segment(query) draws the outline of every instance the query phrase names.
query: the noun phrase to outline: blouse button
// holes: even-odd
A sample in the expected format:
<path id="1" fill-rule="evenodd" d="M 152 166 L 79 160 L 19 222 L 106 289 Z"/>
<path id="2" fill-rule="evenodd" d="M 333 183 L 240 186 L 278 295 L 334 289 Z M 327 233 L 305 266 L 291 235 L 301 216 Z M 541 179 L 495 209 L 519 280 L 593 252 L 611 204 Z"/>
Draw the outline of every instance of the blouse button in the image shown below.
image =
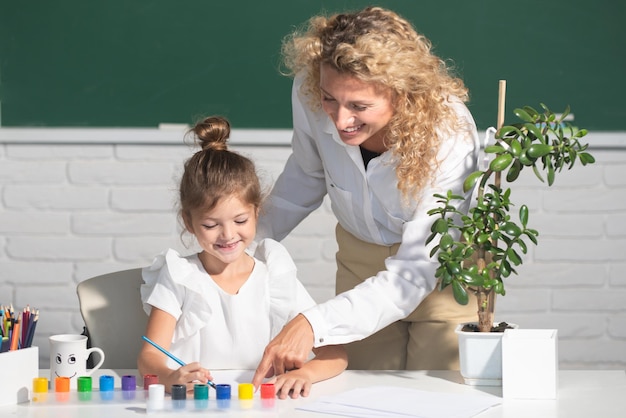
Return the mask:
<path id="1" fill-rule="evenodd" d="M 322 343 L 324 342 L 324 338 L 322 337 L 323 338 L 319 338 L 319 342 Z"/>

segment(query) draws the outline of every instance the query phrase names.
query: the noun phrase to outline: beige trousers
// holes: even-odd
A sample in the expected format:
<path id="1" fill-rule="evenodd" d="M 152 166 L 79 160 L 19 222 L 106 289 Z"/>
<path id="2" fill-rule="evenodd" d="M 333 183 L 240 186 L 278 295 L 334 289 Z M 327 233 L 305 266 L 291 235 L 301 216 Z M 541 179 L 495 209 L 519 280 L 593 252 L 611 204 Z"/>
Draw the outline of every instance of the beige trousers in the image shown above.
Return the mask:
<path id="1" fill-rule="evenodd" d="M 457 337 L 454 330 L 458 322 L 476 321 L 476 300 L 472 296 L 467 306 L 460 305 L 453 299 L 450 285 L 443 291 L 436 289 L 405 319 L 393 323 L 369 337 L 346 345 L 349 358 L 349 369 L 372 370 L 459 370 Z M 386 258 L 393 255 L 398 251 L 399 244 L 388 247 L 369 243 L 359 240 L 337 224 L 336 235 L 339 249 L 336 256 L 337 261 L 336 292 L 339 293 L 351 289 L 366 279 L 385 269 L 384 262 Z"/>

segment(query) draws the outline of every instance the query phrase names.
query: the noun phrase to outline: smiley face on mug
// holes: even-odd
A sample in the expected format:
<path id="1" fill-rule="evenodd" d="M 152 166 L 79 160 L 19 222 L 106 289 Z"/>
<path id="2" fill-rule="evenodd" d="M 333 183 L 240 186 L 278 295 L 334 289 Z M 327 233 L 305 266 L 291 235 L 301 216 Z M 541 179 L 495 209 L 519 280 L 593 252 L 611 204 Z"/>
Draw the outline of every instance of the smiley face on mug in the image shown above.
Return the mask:
<path id="1" fill-rule="evenodd" d="M 77 358 L 76 354 L 69 354 L 57 353 L 55 357 L 55 361 L 58 366 L 60 366 L 64 364 L 72 366 L 76 364 Z M 55 375 L 58 377 L 67 377 L 72 378 L 77 375 L 77 371 L 73 369 L 73 374 L 69 376 L 62 376 L 58 374 L 58 370 L 55 370 Z M 63 369 L 63 367 L 60 368 Z"/>

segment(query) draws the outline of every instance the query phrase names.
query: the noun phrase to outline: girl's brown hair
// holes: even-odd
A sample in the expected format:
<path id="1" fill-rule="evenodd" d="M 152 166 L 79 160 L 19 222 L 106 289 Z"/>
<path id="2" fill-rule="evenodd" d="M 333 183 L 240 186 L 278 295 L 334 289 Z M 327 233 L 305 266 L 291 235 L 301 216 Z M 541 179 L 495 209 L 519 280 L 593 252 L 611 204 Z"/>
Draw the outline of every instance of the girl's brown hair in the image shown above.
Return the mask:
<path id="1" fill-rule="evenodd" d="M 258 210 L 262 201 L 262 195 L 260 183 L 254 164 L 251 160 L 235 152 L 228 150 L 227 141 L 230 135 L 230 123 L 224 117 L 212 116 L 204 119 L 196 124 L 189 132 L 194 134 L 196 143 L 202 148 L 186 161 L 179 189 L 180 203 L 180 211 L 183 220 L 187 226 L 191 210 L 197 209 L 212 210 L 221 199 L 232 196 L 236 196 L 247 204 L 251 204 Z"/>
<path id="2" fill-rule="evenodd" d="M 352 14 L 339 14 L 329 17 L 317 16 L 310 19 L 304 32 L 296 31 L 283 40 L 284 63 L 291 77 L 303 72 L 304 78 L 302 90 L 308 97 L 310 107 L 319 108 L 321 94 L 319 89 L 321 64 L 329 65 L 341 73 L 348 74 L 392 93 L 394 109 L 394 115 L 389 123 L 385 143 L 398 159 L 396 170 L 398 186 L 405 197 L 416 197 L 430 179 L 438 163 L 436 158 L 440 143 L 447 133 L 466 128 L 451 109 L 448 102 L 453 96 L 464 102 L 468 100 L 468 91 L 460 79 L 452 76 L 445 62 L 431 53 L 431 44 L 429 40 L 416 32 L 410 23 L 391 11 L 376 7 L 370 7 Z"/>

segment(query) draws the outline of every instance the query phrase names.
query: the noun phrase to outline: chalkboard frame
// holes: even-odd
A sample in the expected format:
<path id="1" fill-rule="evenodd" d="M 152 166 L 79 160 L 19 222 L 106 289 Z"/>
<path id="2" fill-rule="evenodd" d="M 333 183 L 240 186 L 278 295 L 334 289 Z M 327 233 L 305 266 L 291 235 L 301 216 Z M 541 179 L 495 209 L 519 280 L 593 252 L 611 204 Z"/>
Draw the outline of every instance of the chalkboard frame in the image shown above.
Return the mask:
<path id="1" fill-rule="evenodd" d="M 290 129 L 290 79 L 279 74 L 281 38 L 315 14 L 359 9 L 373 3 L 393 9 L 411 21 L 417 29 L 431 39 L 436 54 L 452 63 L 458 75 L 464 79 L 471 92 L 470 108 L 480 129 L 495 125 L 498 79 L 507 79 L 507 109 L 527 104 L 537 106 L 541 101 L 557 112 L 570 105 L 574 114 L 574 124 L 593 130 L 626 131 L 626 26 L 621 22 L 626 15 L 624 2 L 568 0 L 528 0 L 524 2 L 493 0 L 399 1 L 339 1 L 269 0 L 264 2 L 187 0 L 178 2 L 162 0 L 146 1 L 109 0 L 105 2 L 66 1 L 52 2 L 37 0 L 28 3 L 2 2 L 0 17 L 0 127 L 155 127 L 162 123 L 191 123 L 206 114 L 225 114 L 237 128 Z"/>

